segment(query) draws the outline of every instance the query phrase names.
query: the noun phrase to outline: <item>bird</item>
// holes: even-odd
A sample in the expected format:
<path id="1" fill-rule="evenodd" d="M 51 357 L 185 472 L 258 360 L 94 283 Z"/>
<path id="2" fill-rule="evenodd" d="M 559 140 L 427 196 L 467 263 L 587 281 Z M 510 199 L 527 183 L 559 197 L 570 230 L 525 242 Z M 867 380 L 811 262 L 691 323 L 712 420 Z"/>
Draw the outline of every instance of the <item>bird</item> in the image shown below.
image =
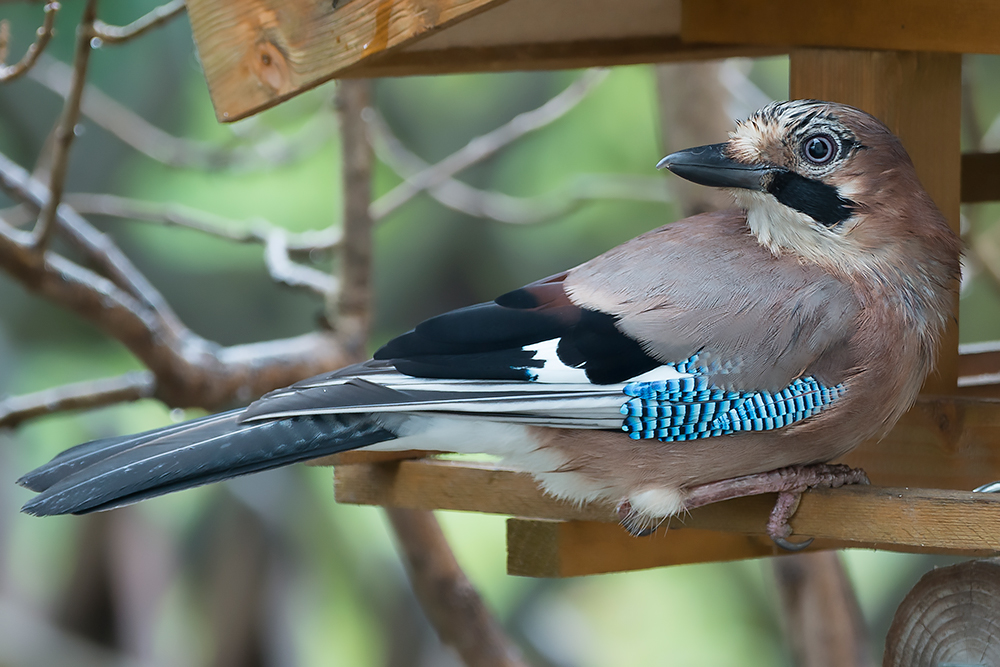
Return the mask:
<path id="1" fill-rule="evenodd" d="M 961 242 L 922 186 L 902 143 L 882 122 L 857 108 L 818 99 L 774 102 L 738 122 L 727 141 L 668 154 L 656 167 L 698 184 L 729 190 L 736 207 L 692 216 L 652 230 L 578 266 L 481 303 L 432 317 L 382 346 L 370 360 L 272 391 L 249 406 L 134 435 L 105 438 L 71 448 L 18 481 L 37 494 L 21 509 L 32 515 L 81 514 L 118 507 L 161 494 L 348 450 L 416 450 L 489 453 L 532 476 L 546 493 L 575 503 L 614 502 L 624 525 L 635 534 L 647 534 L 666 519 L 706 503 L 756 493 L 779 492 L 767 531 L 779 546 L 797 550 L 788 522 L 800 494 L 809 487 L 868 482 L 863 472 L 831 463 L 867 439 L 883 436 L 909 407 L 935 364 L 937 346 L 955 310 Z"/>

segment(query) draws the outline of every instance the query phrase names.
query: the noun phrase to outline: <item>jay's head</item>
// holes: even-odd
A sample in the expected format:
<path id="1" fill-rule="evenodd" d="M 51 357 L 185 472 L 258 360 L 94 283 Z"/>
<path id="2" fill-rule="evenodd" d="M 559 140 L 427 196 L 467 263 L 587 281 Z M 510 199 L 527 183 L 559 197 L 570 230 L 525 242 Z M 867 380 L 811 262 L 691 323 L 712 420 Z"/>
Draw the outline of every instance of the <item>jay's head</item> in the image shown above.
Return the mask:
<path id="1" fill-rule="evenodd" d="M 845 105 L 813 100 L 797 100 L 770 104 L 739 124 L 728 142 L 684 150 L 668 156 L 657 165 L 698 184 L 731 189 L 738 205 L 747 211 L 747 224 L 760 243 L 774 254 L 794 253 L 803 259 L 847 271 L 873 268 L 873 263 L 908 251 L 900 245 L 928 244 L 948 227 L 919 183 L 913 166 L 899 140 L 880 121 L 860 110 Z"/>

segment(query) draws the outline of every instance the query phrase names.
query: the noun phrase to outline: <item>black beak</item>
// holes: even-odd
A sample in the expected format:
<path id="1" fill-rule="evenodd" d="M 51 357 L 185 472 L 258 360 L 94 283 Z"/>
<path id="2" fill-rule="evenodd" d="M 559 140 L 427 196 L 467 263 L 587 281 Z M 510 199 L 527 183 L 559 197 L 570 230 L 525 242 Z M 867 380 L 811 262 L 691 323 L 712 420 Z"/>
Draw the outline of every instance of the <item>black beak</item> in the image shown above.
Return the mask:
<path id="1" fill-rule="evenodd" d="M 685 179 L 705 186 L 728 188 L 738 188 L 754 190 L 764 190 L 764 177 L 773 171 L 771 167 L 742 164 L 726 156 L 724 150 L 727 144 L 721 143 L 692 148 L 676 152 L 665 157 L 656 165 L 657 169 L 665 168 Z"/>

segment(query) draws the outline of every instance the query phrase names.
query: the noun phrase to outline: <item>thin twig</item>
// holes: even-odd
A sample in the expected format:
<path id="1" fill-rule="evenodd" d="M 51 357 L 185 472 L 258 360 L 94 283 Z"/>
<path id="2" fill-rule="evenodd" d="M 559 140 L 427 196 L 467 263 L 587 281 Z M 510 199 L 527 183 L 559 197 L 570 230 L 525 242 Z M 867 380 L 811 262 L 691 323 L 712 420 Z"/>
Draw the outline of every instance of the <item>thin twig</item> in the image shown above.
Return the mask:
<path id="1" fill-rule="evenodd" d="M 256 218 L 245 222 L 230 219 L 197 209 L 177 204 L 152 202 L 108 194 L 70 193 L 64 196 L 64 202 L 79 213 L 85 215 L 98 215 L 142 221 L 172 227 L 191 229 L 211 236 L 238 243 L 266 244 L 272 231 L 281 228 L 262 218 Z M 342 232 L 337 226 L 323 229 L 292 233 L 285 232 L 285 244 L 288 252 L 303 254 L 317 252 L 329 252 L 338 246 Z"/>
<path id="2" fill-rule="evenodd" d="M 41 210 L 34 232 L 34 244 L 36 252 L 43 253 L 54 231 L 56 215 L 62 196 L 68 164 L 70 147 L 74 138 L 91 50 L 92 27 L 96 16 L 97 0 L 87 0 L 77 32 L 72 83 L 61 114 L 56 127 L 49 183 L 50 196 Z"/>
<path id="3" fill-rule="evenodd" d="M 287 137 L 272 131 L 265 138 L 248 145 L 222 147 L 174 136 L 155 126 L 93 85 L 87 83 L 81 107 L 82 114 L 103 129 L 153 160 L 172 167 L 214 172 L 223 170 L 242 171 L 279 166 L 300 160 L 314 153 L 325 145 L 335 132 L 335 121 L 325 108 L 315 114 L 297 130 Z M 30 71 L 29 78 L 64 98 L 68 97 L 71 90 L 73 69 L 55 58 L 47 57 L 40 58 L 39 65 Z"/>
<path id="4" fill-rule="evenodd" d="M 371 204 L 370 210 L 372 219 L 380 219 L 397 209 L 422 191 L 441 185 L 457 173 L 489 157 L 521 137 L 548 125 L 567 113 L 588 95 L 607 76 L 607 70 L 595 69 L 588 71 L 576 80 L 570 86 L 538 108 L 520 114 L 507 123 L 468 142 L 464 147 L 423 171 L 409 178 Z"/>
<path id="5" fill-rule="evenodd" d="M 166 328 L 170 329 L 178 338 L 187 335 L 187 330 L 161 294 L 135 266 L 108 236 L 100 232 L 66 204 L 61 204 L 56 212 L 56 221 L 64 231 L 68 239 L 82 251 L 110 278 L 120 287 L 126 290 L 134 297 L 139 299 L 156 314 Z M 43 210 L 49 201 L 49 194 L 44 185 L 30 177 L 28 172 L 0 153 L 0 187 L 18 199 L 38 210 Z"/>
<path id="6" fill-rule="evenodd" d="M 133 401 L 151 397 L 155 387 L 155 381 L 152 373 L 145 371 L 133 371 L 121 376 L 75 383 L 24 395 L 7 397 L 0 401 L 0 428 L 12 428 L 29 419 L 41 416 L 72 410 L 97 407 Z"/>
<path id="7" fill-rule="evenodd" d="M 511 644 L 473 586 L 459 566 L 433 514 L 429 511 L 387 507 L 386 511 L 408 569 L 414 592 L 438 633 L 442 642 L 453 647 L 468 667 L 526 667 L 516 647 Z"/>
<path id="8" fill-rule="evenodd" d="M 61 7 L 60 2 L 51 2 L 45 5 L 43 24 L 36 32 L 36 39 L 18 62 L 13 65 L 5 65 L 7 55 L 9 31 L 9 23 L 5 20 L 0 22 L 0 84 L 12 81 L 27 73 L 34 65 L 51 40 L 54 32 L 54 23 L 56 15 Z"/>
<path id="9" fill-rule="evenodd" d="M 99 20 L 94 21 L 93 36 L 98 39 L 104 44 L 120 44 L 143 35 L 149 31 L 162 25 L 184 12 L 185 8 L 185 0 L 170 0 L 172 1 L 158 7 L 136 20 L 124 26 L 111 25 Z"/>
<path id="10" fill-rule="evenodd" d="M 273 280 L 291 287 L 308 289 L 328 299 L 334 297 L 338 292 L 338 282 L 336 278 L 325 272 L 291 261 L 289 256 L 285 232 L 278 228 L 274 228 L 269 233 L 265 247 L 265 263 L 269 273 Z"/>
<path id="11" fill-rule="evenodd" d="M 517 197 L 498 192 L 478 189 L 452 178 L 427 190 L 428 194 L 445 206 L 471 216 L 489 219 L 509 224 L 526 225 L 539 224 L 563 217 L 587 201 L 610 199 L 670 203 L 672 198 L 662 177 L 619 174 L 579 174 L 555 190 L 535 197 Z M 430 168 L 429 164 L 406 148 L 392 132 L 382 116 L 373 109 L 368 109 L 364 115 L 378 158 L 404 179 Z"/>
<path id="12" fill-rule="evenodd" d="M 367 79 L 341 81 L 338 85 L 336 100 L 343 156 L 342 169 L 344 208 L 343 225 L 343 238 L 340 246 L 339 269 L 341 289 L 337 295 L 328 299 L 327 312 L 336 314 L 336 327 L 342 343 L 348 349 L 358 350 L 359 357 L 363 355 L 370 325 L 372 247 L 371 178 L 374 160 L 372 148 L 365 136 L 363 113 L 370 105 L 371 83 Z"/>

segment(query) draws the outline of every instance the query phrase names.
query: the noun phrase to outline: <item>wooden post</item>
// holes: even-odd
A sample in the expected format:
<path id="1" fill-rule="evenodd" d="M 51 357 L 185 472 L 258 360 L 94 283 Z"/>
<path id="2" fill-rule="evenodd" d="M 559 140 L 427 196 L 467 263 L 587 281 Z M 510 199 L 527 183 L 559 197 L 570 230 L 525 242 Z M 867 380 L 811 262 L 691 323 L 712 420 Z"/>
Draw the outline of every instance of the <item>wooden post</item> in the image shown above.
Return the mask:
<path id="1" fill-rule="evenodd" d="M 878 117 L 902 140 L 914 163 L 921 182 L 955 230 L 959 230 L 961 165 L 960 142 L 961 90 L 961 55 L 952 53 L 823 49 L 796 49 L 790 55 L 790 97 L 824 99 L 856 106 Z M 947 331 L 939 353 L 938 371 L 925 382 L 924 392 L 939 394 L 954 394 L 957 386 L 958 330 L 957 319 Z"/>

